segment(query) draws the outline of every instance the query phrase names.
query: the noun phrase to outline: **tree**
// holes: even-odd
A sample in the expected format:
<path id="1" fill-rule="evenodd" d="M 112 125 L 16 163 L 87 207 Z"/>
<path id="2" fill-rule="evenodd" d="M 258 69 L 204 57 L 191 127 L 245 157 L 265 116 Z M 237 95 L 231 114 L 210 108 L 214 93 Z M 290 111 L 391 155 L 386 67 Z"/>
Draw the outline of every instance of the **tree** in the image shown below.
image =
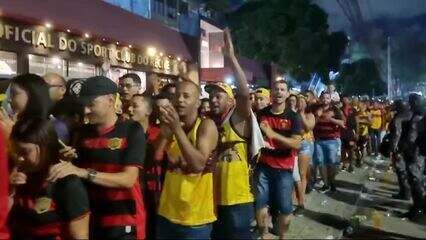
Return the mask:
<path id="1" fill-rule="evenodd" d="M 328 31 L 327 15 L 321 8 L 307 0 L 261 0 L 259 1 L 248 1 L 239 9 L 235 12 L 227 15 L 232 29 L 236 44 L 237 50 L 241 55 L 258 60 L 275 62 L 298 80 L 306 80 L 310 78 L 311 74 L 315 72 L 327 79 L 329 70 L 338 68 L 341 56 L 346 48 L 347 42 L 346 36 L 343 32 L 330 34 Z"/>
<path id="2" fill-rule="evenodd" d="M 351 95 L 381 95 L 386 93 L 386 85 L 383 81 L 380 74 L 378 67 L 376 63 L 373 59 L 369 58 L 364 58 L 349 64 L 344 64 L 342 65 L 340 77 L 337 80 L 337 85 L 341 90 L 344 94 Z"/>

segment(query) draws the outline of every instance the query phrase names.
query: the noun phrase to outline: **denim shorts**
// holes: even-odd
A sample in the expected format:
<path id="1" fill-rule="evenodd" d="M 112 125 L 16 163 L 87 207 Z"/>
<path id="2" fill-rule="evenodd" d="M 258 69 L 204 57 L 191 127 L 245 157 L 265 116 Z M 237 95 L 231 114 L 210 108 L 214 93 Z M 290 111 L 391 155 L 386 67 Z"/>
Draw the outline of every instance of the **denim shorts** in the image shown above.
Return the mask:
<path id="1" fill-rule="evenodd" d="M 299 162 L 298 157 L 296 157 L 294 162 L 293 173 L 293 178 L 294 182 L 300 182 L 301 180 L 299 169 Z"/>
<path id="2" fill-rule="evenodd" d="M 217 220 L 213 225 L 212 239 L 250 239 L 252 238 L 250 230 L 250 226 L 251 222 L 254 218 L 254 207 L 252 201 L 251 203 L 235 204 L 237 205 L 226 206 L 218 205 Z"/>
<path id="3" fill-rule="evenodd" d="M 156 239 L 210 239 L 211 235 L 212 227 L 212 223 L 199 226 L 185 226 L 173 223 L 166 218 L 162 216 L 158 215 L 157 217 L 156 234 Z"/>
<path id="4" fill-rule="evenodd" d="M 303 140 L 301 146 L 300 151 L 299 149 L 299 154 L 308 155 L 311 157 L 312 157 L 314 150 L 314 143 L 311 141 Z"/>
<path id="5" fill-rule="evenodd" d="M 316 140 L 314 146 L 315 144 L 314 151 L 314 158 L 313 156 L 314 164 L 315 166 L 332 165 L 337 165 L 340 163 L 341 149 L 341 140 L 339 139 L 331 139 L 329 140 Z"/>
<path id="6" fill-rule="evenodd" d="M 290 170 L 278 169 L 272 168 L 264 164 L 259 164 L 256 170 L 256 209 L 258 210 L 268 206 L 273 209 L 276 209 L 281 214 L 289 214 L 293 211 L 292 200 L 292 195 L 294 183 L 292 171 Z"/>

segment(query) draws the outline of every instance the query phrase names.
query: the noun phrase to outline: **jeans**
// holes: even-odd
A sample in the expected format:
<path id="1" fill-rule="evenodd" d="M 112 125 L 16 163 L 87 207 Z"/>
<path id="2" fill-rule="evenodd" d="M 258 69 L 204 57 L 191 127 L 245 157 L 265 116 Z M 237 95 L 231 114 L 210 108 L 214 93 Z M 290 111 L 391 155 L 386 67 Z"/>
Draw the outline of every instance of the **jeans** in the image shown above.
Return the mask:
<path id="1" fill-rule="evenodd" d="M 372 146 L 372 152 L 376 155 L 380 154 L 379 153 L 379 149 L 381 140 L 381 136 L 380 129 L 370 129 L 370 132 L 369 130 Z"/>
<path id="2" fill-rule="evenodd" d="M 292 195 L 294 184 L 293 175 L 291 170 L 279 169 L 272 168 L 264 164 L 259 164 L 256 170 L 256 209 L 261 209 L 269 205 L 273 209 L 278 210 L 280 214 L 290 214 L 292 211 Z"/>
<path id="3" fill-rule="evenodd" d="M 241 204 L 227 206 L 218 205 L 218 220 L 213 224 L 213 228 L 212 239 L 251 239 L 250 224 L 254 217 L 254 208 L 253 203 L 245 203 Z"/>
<path id="4" fill-rule="evenodd" d="M 314 146 L 315 146 L 314 151 L 314 165 L 316 166 L 331 165 L 337 165 L 340 163 L 341 149 L 341 143 L 340 139 L 331 139 L 329 140 L 316 140 Z"/>
<path id="5" fill-rule="evenodd" d="M 158 239 L 210 239 L 212 228 L 212 223 L 198 226 L 185 226 L 173 223 L 167 219 L 159 215 L 157 216 L 156 237 Z"/>

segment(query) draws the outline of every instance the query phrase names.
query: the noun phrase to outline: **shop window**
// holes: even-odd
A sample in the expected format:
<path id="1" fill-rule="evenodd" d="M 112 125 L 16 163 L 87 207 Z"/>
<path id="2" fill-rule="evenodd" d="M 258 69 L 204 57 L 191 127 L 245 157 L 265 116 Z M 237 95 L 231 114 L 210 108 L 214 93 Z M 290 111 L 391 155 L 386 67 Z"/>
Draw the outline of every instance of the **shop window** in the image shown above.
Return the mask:
<path id="1" fill-rule="evenodd" d="M 16 53 L 3 51 L 0 51 L 0 77 L 3 78 L 10 78 L 16 75 L 17 73 L 17 57 Z"/>
<path id="2" fill-rule="evenodd" d="M 29 72 L 35 74 L 42 76 L 43 76 L 47 73 L 56 73 L 60 75 L 65 77 L 66 75 L 66 61 L 58 57 L 46 57 L 29 54 L 28 56 L 29 60 Z"/>
<path id="3" fill-rule="evenodd" d="M 68 69 L 68 77 L 69 79 L 74 78 L 86 78 L 91 77 L 96 75 L 96 67 L 95 65 L 87 64 L 80 62 L 69 62 Z"/>

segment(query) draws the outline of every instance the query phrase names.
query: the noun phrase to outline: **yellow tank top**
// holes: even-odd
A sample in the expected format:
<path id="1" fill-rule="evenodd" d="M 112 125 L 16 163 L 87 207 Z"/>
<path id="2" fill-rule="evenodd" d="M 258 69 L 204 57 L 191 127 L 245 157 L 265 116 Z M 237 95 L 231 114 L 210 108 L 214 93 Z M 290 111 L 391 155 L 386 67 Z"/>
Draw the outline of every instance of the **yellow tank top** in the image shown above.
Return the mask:
<path id="1" fill-rule="evenodd" d="M 368 130 L 369 124 L 365 123 L 360 123 L 359 126 L 359 135 L 364 136 L 368 135 Z M 368 121 L 368 113 L 366 112 L 360 112 L 358 116 L 360 120 L 361 122 L 361 120 L 366 121 Z"/>
<path id="2" fill-rule="evenodd" d="M 374 110 L 374 109 L 370 111 L 372 117 L 371 124 L 372 122 L 371 127 L 373 129 L 380 129 L 382 125 L 382 114 L 380 110 Z"/>
<path id="3" fill-rule="evenodd" d="M 219 201 L 219 205 L 224 205 L 226 206 L 245 203 L 253 202 L 253 195 L 250 186 L 250 179 L 248 157 L 248 147 L 247 140 L 238 135 L 232 126 L 229 120 L 223 124 L 221 131 L 220 130 L 219 145 L 217 151 L 218 155 L 218 159 L 216 175 L 216 180 L 218 184 L 216 189 L 217 197 Z"/>
<path id="4" fill-rule="evenodd" d="M 174 223 L 187 226 L 193 226 L 202 225 L 214 222 L 216 218 L 214 211 L 213 186 L 213 175 L 211 172 L 194 174 L 185 174 L 179 169 L 175 169 L 171 170 L 167 170 L 164 183 L 164 186 L 161 194 L 159 208 L 159 214 Z M 168 158 L 174 159 L 183 158 L 177 141 L 175 137 L 167 149 L 167 154 Z M 197 139 L 197 131 L 202 120 L 198 118 L 193 128 L 187 135 L 191 143 L 195 146 Z"/>
<path id="5" fill-rule="evenodd" d="M 303 131 L 302 136 L 303 140 L 310 141 L 308 142 L 313 142 L 314 140 L 314 138 L 313 131 Z"/>

